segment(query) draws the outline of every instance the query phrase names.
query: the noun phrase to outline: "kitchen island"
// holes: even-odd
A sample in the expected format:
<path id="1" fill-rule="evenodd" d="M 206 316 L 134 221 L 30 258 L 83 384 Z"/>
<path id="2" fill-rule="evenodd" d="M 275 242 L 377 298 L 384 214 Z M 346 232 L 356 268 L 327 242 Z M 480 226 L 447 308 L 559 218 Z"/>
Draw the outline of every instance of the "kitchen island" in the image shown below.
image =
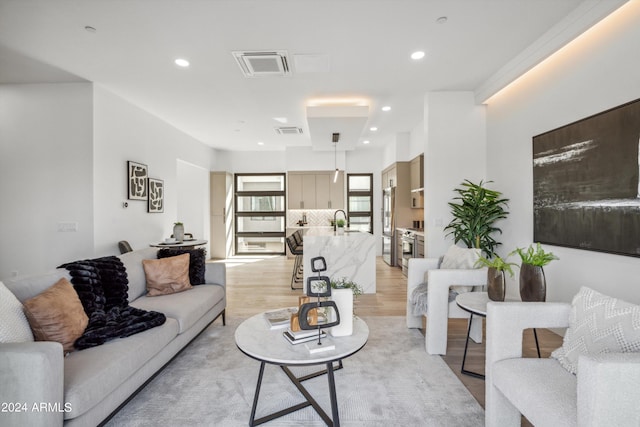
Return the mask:
<path id="1" fill-rule="evenodd" d="M 371 233 L 355 231 L 342 234 L 336 234 L 331 227 L 311 227 L 304 235 L 304 251 L 303 258 L 304 280 L 305 287 L 309 277 L 318 276 L 311 269 L 311 259 L 320 256 L 325 258 L 327 266 L 327 271 L 321 274 L 333 280 L 338 280 L 342 278 L 355 282 L 362 288 L 364 293 L 371 294 L 376 293 L 376 240 Z"/>

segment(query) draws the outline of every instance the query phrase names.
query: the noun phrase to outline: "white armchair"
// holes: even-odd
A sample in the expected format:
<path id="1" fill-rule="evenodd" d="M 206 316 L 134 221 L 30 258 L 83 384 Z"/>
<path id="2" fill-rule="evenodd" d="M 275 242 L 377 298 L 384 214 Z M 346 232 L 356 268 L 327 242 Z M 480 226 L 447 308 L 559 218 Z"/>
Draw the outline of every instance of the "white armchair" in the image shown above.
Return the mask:
<path id="1" fill-rule="evenodd" d="M 448 318 L 470 318 L 469 313 L 459 308 L 454 301 L 449 302 L 449 289 L 453 286 L 486 286 L 487 268 L 473 269 L 438 269 L 439 259 L 435 258 L 414 258 L 409 260 L 407 278 L 407 311 L 406 316 L 408 328 L 422 328 L 422 316 L 413 315 L 413 306 L 411 302 L 411 295 L 416 288 L 427 279 L 428 291 L 425 338 L 425 346 L 428 354 L 446 354 L 447 344 Z M 475 342 L 482 343 L 482 318 L 475 316 L 472 321 L 470 336 Z"/>
<path id="2" fill-rule="evenodd" d="M 571 305 L 566 303 L 500 302 L 489 302 L 487 309 L 486 340 L 485 426 L 490 427 L 520 426 L 521 413 L 536 427 L 545 426 L 640 426 L 640 414 L 638 404 L 640 397 L 640 353 L 609 353 L 591 357 L 580 355 L 578 363 L 578 374 L 574 375 L 565 370 L 556 359 L 522 358 L 522 330 L 529 328 L 568 328 Z"/>

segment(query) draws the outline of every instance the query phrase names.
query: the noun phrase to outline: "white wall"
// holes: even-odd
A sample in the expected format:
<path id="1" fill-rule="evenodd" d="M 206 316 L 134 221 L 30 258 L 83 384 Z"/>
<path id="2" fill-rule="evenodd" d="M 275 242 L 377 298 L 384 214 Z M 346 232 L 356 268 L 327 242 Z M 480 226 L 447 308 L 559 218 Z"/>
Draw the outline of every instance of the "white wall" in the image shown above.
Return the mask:
<path id="1" fill-rule="evenodd" d="M 180 195 L 183 200 L 203 197 L 202 189 L 209 186 L 209 174 L 201 174 L 203 182 L 201 186 L 179 186 L 177 159 L 209 171 L 214 163 L 215 151 L 156 117 L 95 84 L 94 91 L 94 168 L 95 252 L 98 256 L 117 253 L 117 241 L 126 239 L 134 249 L 146 247 L 149 243 L 159 241 L 171 234 L 173 223 L 179 219 L 178 190 L 185 191 Z M 164 213 L 147 213 L 146 201 L 127 200 L 126 164 L 128 160 L 146 164 L 150 177 L 164 180 L 165 192 L 165 204 Z M 206 238 L 208 234 L 203 226 L 190 224 L 180 218 L 188 232 L 195 227 L 203 227 L 203 234 L 194 237 Z M 128 202 L 128 208 L 123 208 L 123 202 Z"/>
<path id="2" fill-rule="evenodd" d="M 640 36 L 640 2 L 631 2 L 563 50 L 561 55 L 557 55 L 536 68 L 521 80 L 490 100 L 487 112 L 487 139 L 488 177 L 494 181 L 510 200 L 510 217 L 501 224 L 503 248 L 500 253 L 504 255 L 514 248 L 528 246 L 533 240 L 532 175 L 532 137 L 544 132 L 608 109 L 640 97 L 640 81 L 637 76 L 640 65 Z M 560 247 L 546 247 L 561 258 L 545 267 L 548 288 L 547 301 L 570 301 L 581 286 L 588 286 L 606 294 L 617 296 L 639 304 L 638 279 L 640 275 L 640 259 L 636 258 Z M 519 295 L 515 277 L 508 282 L 508 295 Z M 519 262 L 517 255 L 513 261 Z"/>
<path id="3" fill-rule="evenodd" d="M 191 222 L 184 220 L 187 229 L 203 239 L 209 235 L 208 191 L 210 170 L 216 156 L 216 152 L 157 118 L 98 86 L 87 83 L 68 84 L 0 85 L 0 197 L 3 201 L 0 229 L 0 277 L 43 272 L 75 259 L 118 254 L 118 240 L 128 240 L 134 248 L 144 247 L 169 235 L 180 212 L 199 212 Z M 147 164 L 150 177 L 163 179 L 165 186 L 165 212 L 156 214 L 148 214 L 146 202 L 127 200 L 127 159 Z M 57 232 L 59 222 L 77 223 L 77 232 Z M 181 179 L 178 175 L 178 164 L 183 164 Z"/>
<path id="4" fill-rule="evenodd" d="M 2 204 L 0 222 L 0 279 L 16 274 L 25 274 L 50 270 L 64 262 L 91 254 L 93 250 L 92 113 L 92 86 L 86 83 L 63 84 L 0 85 L 0 198 Z M 58 232 L 58 222 L 75 222 L 78 226 L 78 232 Z"/>
<path id="5" fill-rule="evenodd" d="M 456 195 L 453 190 L 466 179 L 476 183 L 485 178 L 486 172 L 485 152 L 486 146 L 485 107 L 476 105 L 473 92 L 432 92 L 425 95 L 424 126 L 424 181 L 425 191 L 424 206 L 425 234 L 425 257 L 438 257 L 445 253 L 447 248 L 454 242 L 451 236 L 445 237 L 444 227 L 450 222 L 452 218 L 448 204 Z"/>
<path id="6" fill-rule="evenodd" d="M 177 172 L 177 214 L 176 219 L 183 223 L 185 227 L 185 232 L 190 233 L 196 238 L 209 240 L 210 232 L 210 182 L 209 177 L 210 173 L 209 169 L 178 159 L 176 160 Z M 210 253 L 210 242 L 206 246 L 207 253 Z M 166 234 L 167 238 L 171 233 Z"/>

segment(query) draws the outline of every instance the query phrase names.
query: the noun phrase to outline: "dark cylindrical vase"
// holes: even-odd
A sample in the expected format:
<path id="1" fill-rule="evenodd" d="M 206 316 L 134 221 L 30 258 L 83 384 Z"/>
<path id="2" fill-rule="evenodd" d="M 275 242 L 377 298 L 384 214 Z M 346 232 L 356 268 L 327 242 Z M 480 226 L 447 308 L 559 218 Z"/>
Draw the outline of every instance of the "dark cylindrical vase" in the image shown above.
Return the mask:
<path id="1" fill-rule="evenodd" d="M 522 263 L 520 270 L 519 282 L 520 288 L 520 295 L 523 302 L 544 302 L 546 299 L 546 281 L 543 268 L 540 266 L 535 266 L 530 264 Z"/>
<path id="2" fill-rule="evenodd" d="M 495 269 L 494 267 L 489 267 L 487 274 L 487 290 L 489 299 L 493 301 L 504 301 L 505 297 L 505 292 L 506 288 L 504 271 Z"/>

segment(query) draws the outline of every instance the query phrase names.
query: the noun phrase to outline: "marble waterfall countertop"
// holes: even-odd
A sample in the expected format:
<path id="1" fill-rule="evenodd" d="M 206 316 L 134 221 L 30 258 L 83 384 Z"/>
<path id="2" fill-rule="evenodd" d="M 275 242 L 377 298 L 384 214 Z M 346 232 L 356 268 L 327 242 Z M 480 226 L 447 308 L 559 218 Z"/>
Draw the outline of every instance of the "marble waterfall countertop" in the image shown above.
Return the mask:
<path id="1" fill-rule="evenodd" d="M 327 271 L 321 274 L 335 280 L 343 278 L 353 281 L 362 287 L 364 293 L 376 293 L 376 267 L 375 263 L 376 245 L 375 237 L 371 233 L 357 231 L 347 232 L 343 234 L 335 234 L 332 227 L 310 227 L 304 234 L 304 250 L 303 257 L 304 281 L 305 287 L 309 277 L 317 276 L 317 273 L 312 272 L 310 261 L 313 257 L 323 256 L 327 264 Z"/>

